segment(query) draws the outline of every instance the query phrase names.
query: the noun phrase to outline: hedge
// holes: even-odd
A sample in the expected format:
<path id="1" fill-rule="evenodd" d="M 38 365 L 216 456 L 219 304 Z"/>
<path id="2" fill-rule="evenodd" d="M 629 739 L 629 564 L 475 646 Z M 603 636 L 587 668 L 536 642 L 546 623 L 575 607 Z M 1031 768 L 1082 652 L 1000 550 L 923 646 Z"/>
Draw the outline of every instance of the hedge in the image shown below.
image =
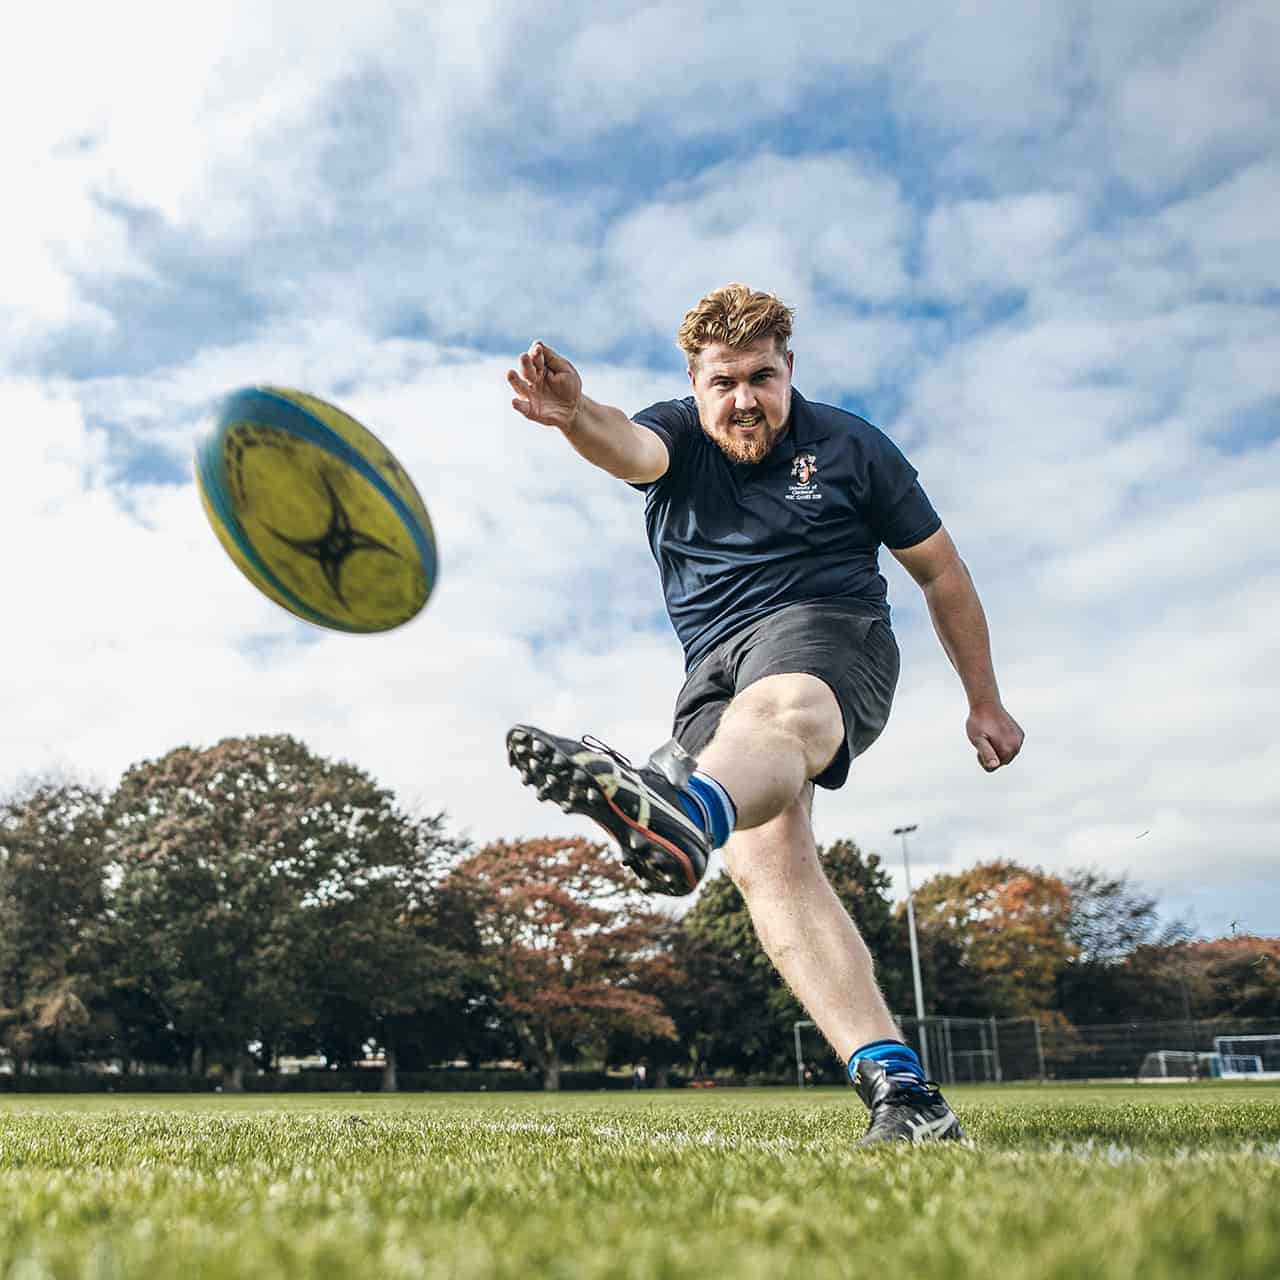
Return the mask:
<path id="1" fill-rule="evenodd" d="M 198 1076 L 177 1072 L 155 1072 L 142 1075 L 124 1075 L 66 1071 L 19 1075 L 0 1074 L 0 1093 L 184 1093 L 221 1091 L 224 1083 L 221 1076 Z M 440 1069 L 398 1072 L 399 1092 L 471 1091 L 541 1091 L 542 1079 L 539 1072 L 490 1069 Z M 381 1092 L 383 1072 L 379 1069 L 347 1071 L 310 1070 L 292 1074 L 246 1072 L 243 1079 L 245 1092 L 309 1093 L 314 1092 Z M 561 1090 L 574 1091 L 630 1088 L 630 1076 L 611 1075 L 602 1071 L 562 1071 Z"/>

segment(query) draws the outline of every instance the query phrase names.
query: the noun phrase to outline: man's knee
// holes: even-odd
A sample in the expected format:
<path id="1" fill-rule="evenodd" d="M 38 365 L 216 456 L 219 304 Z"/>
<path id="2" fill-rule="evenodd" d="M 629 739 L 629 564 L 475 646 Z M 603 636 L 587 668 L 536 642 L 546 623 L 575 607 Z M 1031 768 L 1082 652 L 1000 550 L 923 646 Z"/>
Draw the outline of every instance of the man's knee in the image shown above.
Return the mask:
<path id="1" fill-rule="evenodd" d="M 843 716 L 833 691 L 822 679 L 805 673 L 788 673 L 765 677 L 753 683 L 736 696 L 725 714 L 748 717 L 764 727 L 787 736 L 797 743 L 805 755 L 810 777 L 816 776 L 834 757 L 844 740 Z"/>

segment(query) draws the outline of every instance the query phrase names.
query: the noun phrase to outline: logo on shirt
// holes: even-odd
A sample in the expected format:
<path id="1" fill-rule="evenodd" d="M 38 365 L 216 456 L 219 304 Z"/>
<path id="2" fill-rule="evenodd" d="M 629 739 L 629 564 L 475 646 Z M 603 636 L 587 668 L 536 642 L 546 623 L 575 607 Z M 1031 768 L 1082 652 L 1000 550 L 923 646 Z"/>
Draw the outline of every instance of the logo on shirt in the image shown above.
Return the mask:
<path id="1" fill-rule="evenodd" d="M 792 482 L 789 486 L 786 496 L 787 500 L 802 501 L 820 500 L 822 496 L 816 477 L 818 470 L 816 456 L 811 453 L 800 453 L 795 456 L 790 475 Z"/>

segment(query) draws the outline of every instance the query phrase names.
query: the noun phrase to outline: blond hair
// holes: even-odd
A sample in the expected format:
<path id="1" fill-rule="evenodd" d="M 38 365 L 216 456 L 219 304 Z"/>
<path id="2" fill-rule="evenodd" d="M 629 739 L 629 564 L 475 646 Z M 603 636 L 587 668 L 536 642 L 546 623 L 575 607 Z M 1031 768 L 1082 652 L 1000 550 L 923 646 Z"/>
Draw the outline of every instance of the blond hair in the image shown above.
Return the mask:
<path id="1" fill-rule="evenodd" d="M 710 292 L 685 316 L 677 335 L 678 346 L 686 353 L 691 367 L 698 354 L 711 343 L 724 343 L 738 348 L 764 336 L 773 336 L 781 349 L 785 351 L 791 335 L 794 312 L 773 294 L 754 290 L 743 284 L 731 283 Z"/>

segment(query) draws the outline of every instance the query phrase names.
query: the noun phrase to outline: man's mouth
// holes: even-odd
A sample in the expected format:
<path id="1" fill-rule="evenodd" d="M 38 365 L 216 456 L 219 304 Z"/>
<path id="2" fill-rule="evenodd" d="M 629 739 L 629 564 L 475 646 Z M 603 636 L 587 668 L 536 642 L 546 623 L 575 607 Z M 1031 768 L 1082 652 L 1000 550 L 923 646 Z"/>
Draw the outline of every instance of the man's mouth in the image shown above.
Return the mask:
<path id="1" fill-rule="evenodd" d="M 758 416 L 747 419 L 733 419 L 733 425 L 737 428 L 744 431 L 750 431 L 762 424 L 762 419 Z"/>

